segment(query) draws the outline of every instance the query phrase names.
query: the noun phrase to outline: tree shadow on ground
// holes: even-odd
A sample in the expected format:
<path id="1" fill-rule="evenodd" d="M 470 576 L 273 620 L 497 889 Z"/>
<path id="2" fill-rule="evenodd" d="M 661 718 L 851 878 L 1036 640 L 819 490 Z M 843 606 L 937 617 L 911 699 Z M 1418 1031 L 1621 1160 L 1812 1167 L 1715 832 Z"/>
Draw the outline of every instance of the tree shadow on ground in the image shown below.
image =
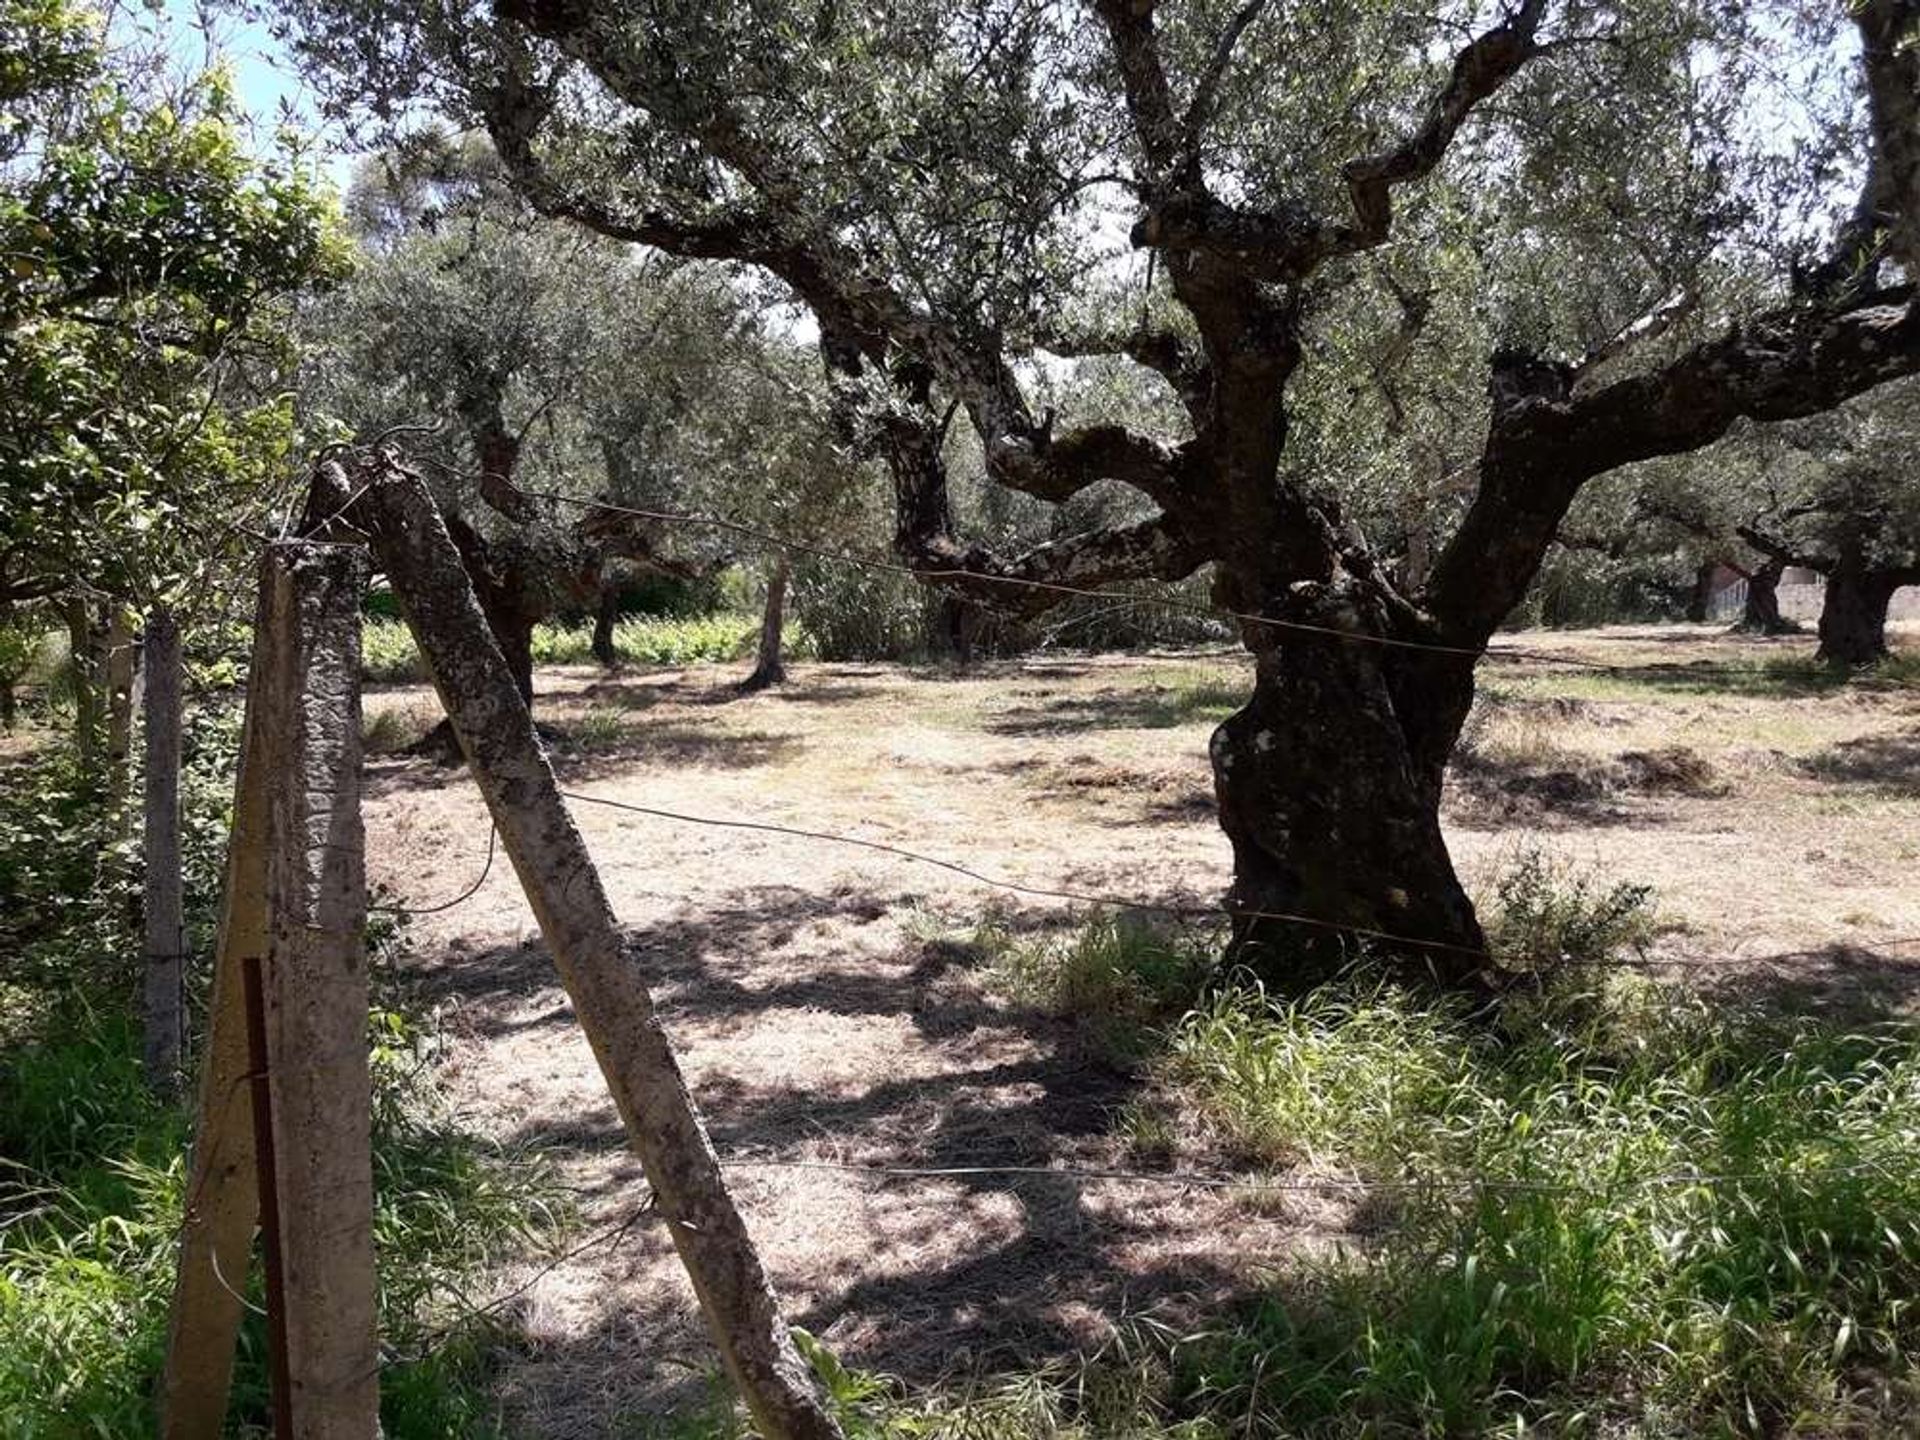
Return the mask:
<path id="1" fill-rule="evenodd" d="M 1907 666 L 1899 663 L 1881 670 L 1853 670 L 1816 661 L 1806 654 L 1772 656 L 1748 661 L 1713 661 L 1627 663 L 1609 666 L 1604 672 L 1568 671 L 1565 678 L 1578 681 L 1590 674 L 1600 681 L 1635 687 L 1656 694 L 1763 699 L 1796 699 L 1842 692 L 1873 693 L 1909 691 L 1914 688 Z"/>
<path id="2" fill-rule="evenodd" d="M 1313 1298 L 1292 1261 L 1337 1237 L 1347 1244 L 1366 1217 L 1347 1200 L 1304 1201 L 1283 1213 L 1260 1213 L 1232 1195 L 1088 1181 L 1063 1174 L 843 1175 L 738 1163 L 728 1173 L 794 1321 L 820 1336 L 845 1360 L 918 1383 L 1019 1372 L 1086 1353 L 1123 1319 L 1149 1312 L 1174 1326 L 1229 1323 L 1258 1297 L 1290 1311 Z M 982 953 L 964 942 L 903 940 L 894 962 L 766 976 L 765 955 L 829 913 L 882 916 L 909 897 L 850 889 L 830 898 L 773 886 L 734 895 L 695 918 L 678 918 L 633 931 L 634 947 L 670 1030 L 747 1023 L 790 1008 L 846 1015 L 908 1015 L 931 1042 L 1015 1028 L 1037 1043 L 1016 1054 L 990 1046 L 952 1051 L 956 1063 L 933 1073 L 884 1075 L 856 1088 L 710 1072 L 695 1087 L 718 1151 L 737 1160 L 811 1165 L 833 1160 L 953 1171 L 997 1164 L 1097 1168 L 1121 1158 L 1115 1117 L 1137 1092 L 1137 1079 L 1079 1051 L 1065 1022 L 990 1001 L 971 980 Z M 702 1410 L 712 1394 L 713 1355 L 680 1284 L 666 1240 L 654 1226 L 582 1261 L 576 1284 L 617 1296 L 629 1280 L 642 1285 L 563 1337 L 529 1344 L 525 1382 L 560 1409 L 585 1385 L 610 1418 L 567 1430 L 583 1434 L 645 1433 L 646 1417 Z M 1727 973 L 1728 996 L 1787 1015 L 1844 1015 L 1842 999 L 1870 1018 L 1911 1004 L 1920 992 L 1920 970 L 1870 946 L 1834 947 Z M 605 1114 L 545 1120 L 511 1138 L 525 1144 L 608 1157 L 584 1199 L 617 1220 L 641 1183 L 617 1125 Z M 552 986 L 551 968 L 538 945 L 476 953 L 421 977 L 428 993 L 482 1002 Z M 1770 1042 L 1764 1023 L 1747 1038 L 1758 1053 Z M 1018 917 L 1036 928 L 1061 920 L 1043 913 Z"/>
<path id="3" fill-rule="evenodd" d="M 650 721 L 613 725 L 589 719 L 582 721 L 558 720 L 549 750 L 557 775 L 565 782 L 603 778 L 631 771 L 636 765 L 676 769 L 755 769 L 789 760 L 806 748 L 801 735 L 764 729 L 730 730 L 707 726 Z"/>
<path id="4" fill-rule="evenodd" d="M 1816 1016 L 1842 1024 L 1869 1024 L 1895 1017 L 1920 1015 L 1920 943 L 1901 945 L 1897 939 L 1851 943 L 1839 942 L 1800 951 L 1753 957 L 1730 957 L 1725 970 L 1698 982 L 1702 992 L 1784 1017 Z"/>
<path id="5" fill-rule="evenodd" d="M 1222 721 L 1245 704 L 1247 687 L 1239 682 L 1199 682 L 1191 685 L 1173 686 L 1154 684 L 1104 688 L 1090 693 L 1059 696 L 1039 704 L 1013 706 L 988 718 L 982 727 L 992 734 L 1014 736 L 1054 735 L 1104 729 L 1167 729 L 1193 723 Z"/>
<path id="6" fill-rule="evenodd" d="M 1469 829 L 1499 829 L 1519 824 L 1538 829 L 1653 828 L 1683 818 L 1657 803 L 1648 803 L 1654 798 L 1697 797 L 1718 792 L 1674 786 L 1636 787 L 1615 763 L 1581 757 L 1565 757 L 1545 763 L 1477 753 L 1463 753 L 1449 766 L 1446 777 L 1445 810 L 1448 820 Z"/>
<path id="7" fill-rule="evenodd" d="M 1810 777 L 1832 783 L 1865 786 L 1875 793 L 1894 798 L 1920 798 L 1920 734 L 1866 736 L 1844 741 L 1799 762 L 1799 768 Z"/>
<path id="8" fill-rule="evenodd" d="M 1115 1124 L 1142 1078 L 1109 1063 L 1075 1023 L 987 995 L 973 975 L 984 953 L 966 941 L 901 938 L 895 955 L 768 973 L 766 957 L 827 914 L 886 915 L 906 897 L 853 891 L 826 898 L 780 887 L 741 892 L 691 918 L 675 918 L 631 932 L 639 974 L 656 994 L 664 1024 L 699 1050 L 733 1031 L 804 1024 L 804 1014 L 905 1019 L 929 1043 L 922 1065 L 830 1085 L 728 1069 L 725 1060 L 696 1068 L 695 1091 L 717 1150 L 740 1164 L 734 1176 L 745 1203 L 821 1177 L 746 1162 L 813 1163 L 825 1157 L 943 1169 L 999 1165 L 1109 1167 L 1128 1158 Z M 823 1225 L 872 1225 L 872 1243 L 833 1243 L 816 1267 L 770 1246 L 781 1288 L 808 1297 L 792 1317 L 859 1360 L 925 1381 L 960 1359 L 1003 1355 L 1026 1363 L 1065 1356 L 1089 1343 L 1097 1319 L 1168 1302 L 1200 1310 L 1247 1281 L 1219 1195 L 1198 1196 L 1156 1197 L 1137 1211 L 1119 1190 L 1090 1205 L 1083 1183 L 1063 1176 L 963 1174 L 911 1181 L 835 1176 L 843 1203 L 848 1182 L 858 1186 L 858 1214 L 822 1217 Z M 427 1005 L 455 1001 L 479 1035 L 573 1023 L 543 946 L 530 944 L 452 953 L 414 978 L 417 996 Z M 589 1205 L 609 1203 L 638 1181 L 608 1105 L 531 1117 L 503 1140 L 555 1154 L 605 1157 L 582 1196 Z M 1017 928 L 1067 923 L 1056 911 L 1008 917 Z M 580 1337 L 583 1353 L 600 1351 L 620 1338 L 610 1330 Z M 688 1378 L 661 1400 L 692 1400 Z"/>

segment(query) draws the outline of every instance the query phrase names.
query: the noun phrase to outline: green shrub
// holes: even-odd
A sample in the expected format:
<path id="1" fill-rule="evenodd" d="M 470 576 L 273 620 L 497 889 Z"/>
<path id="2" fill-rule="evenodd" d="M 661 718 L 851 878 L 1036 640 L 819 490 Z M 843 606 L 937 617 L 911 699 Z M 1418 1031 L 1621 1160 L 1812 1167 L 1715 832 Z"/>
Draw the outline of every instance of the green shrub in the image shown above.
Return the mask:
<path id="1" fill-rule="evenodd" d="M 125 880 L 99 860 L 110 827 L 99 777 L 82 774 L 61 745 L 16 768 L 0 794 L 0 944 L 9 958 L 0 998 L 0 1408 L 0 1437 L 135 1436 L 152 1433 L 150 1389 L 163 1344 L 184 1186 L 185 1113 L 154 1098 L 143 1083 Z M 559 1213 L 544 1168 L 461 1133 L 439 1107 L 431 1078 L 435 1041 L 410 1018 L 381 963 L 382 997 L 373 1018 L 376 1208 L 382 1336 L 395 1355 L 381 1374 L 385 1433 L 392 1437 L 485 1434 L 490 1415 L 481 1375 L 494 1322 L 465 1319 L 460 1296 L 475 1265 L 552 1227 Z M 191 939 L 202 955 L 212 933 L 240 710 L 227 696 L 193 702 L 183 776 L 184 856 Z M 233 1412 L 257 1425 L 265 1420 L 263 1336 L 255 1316 L 243 1330 Z M 384 951 L 391 932 L 382 927 L 373 938 Z"/>
<path id="2" fill-rule="evenodd" d="M 705 662 L 731 662 L 745 653 L 758 624 L 757 617 L 726 613 L 691 617 L 632 617 L 618 621 L 614 634 L 616 657 L 626 663 L 677 666 Z M 365 679 L 374 683 L 424 683 L 429 677 L 408 628 L 400 621 L 369 619 L 363 625 L 362 650 Z M 531 648 L 535 664 L 593 664 L 591 626 L 536 625 Z"/>
<path id="3" fill-rule="evenodd" d="M 834 661 L 910 660 L 928 653 L 929 606 L 934 603 L 931 591 L 910 576 L 819 560 L 802 560 L 793 570 L 791 595 L 794 615 L 818 659 Z"/>
<path id="4" fill-rule="evenodd" d="M 0 1436 L 131 1436 L 152 1433 L 151 1382 L 162 1356 L 185 1181 L 183 1115 L 153 1099 L 141 1081 L 138 1028 L 126 1015 L 69 1012 L 79 1017 L 55 1036 L 19 1047 L 0 1068 L 0 1337 Z M 376 1095 L 374 1162 L 382 1340 L 392 1356 L 381 1379 L 383 1431 L 392 1438 L 484 1434 L 490 1409 L 481 1384 L 491 1322 L 462 1318 L 468 1276 L 476 1267 L 552 1229 L 565 1217 L 545 1168 L 495 1149 L 451 1126 L 437 1100 L 424 1059 L 431 1042 L 396 1011 L 373 1015 Z M 234 1395 L 235 1415 L 265 1424 L 264 1331 L 252 1313 L 243 1332 Z M 250 1299 L 260 1304 L 258 1274 L 249 1283 Z"/>
<path id="5" fill-rule="evenodd" d="M 627 663 L 676 666 L 705 662 L 728 662 L 740 657 L 757 625 L 757 617 L 725 613 L 684 617 L 639 616 L 622 619 L 615 625 L 614 642 L 617 659 Z M 541 664 L 593 664 L 591 647 L 592 632 L 589 626 L 567 627 L 544 625 L 535 628 L 533 647 L 534 661 Z"/>
<path id="6" fill-rule="evenodd" d="M 1489 945 L 1502 967 L 1539 973 L 1572 968 L 1603 966 L 1626 956 L 1644 956 L 1654 935 L 1652 887 L 1629 883 L 1603 884 L 1594 877 L 1535 848 L 1524 848 L 1496 881 L 1494 903 L 1486 929 Z"/>
<path id="7" fill-rule="evenodd" d="M 1099 913 L 1064 936 L 1016 937 L 999 925 L 983 926 L 975 941 L 992 959 L 992 974 L 1001 989 L 1017 1000 L 1051 1013 L 1086 1022 L 1118 1056 L 1137 1049 L 1153 1026 L 1168 1024 L 1194 1002 L 1212 968 L 1208 948 L 1181 932 L 1150 923 L 1129 912 Z"/>
<path id="8" fill-rule="evenodd" d="M 425 683 L 429 677 L 410 630 L 403 620 L 369 617 L 362 624 L 362 651 L 363 677 L 370 683 Z"/>
<path id="9" fill-rule="evenodd" d="M 1920 1324 L 1909 1298 L 1920 1284 L 1920 1176 L 1902 1156 L 1920 1107 L 1920 1034 L 1910 1025 L 1855 1033 L 1630 987 L 1607 999 L 1524 1014 L 1495 1031 L 1392 988 L 1333 991 L 1279 1006 L 1255 992 L 1223 996 L 1180 1028 L 1167 1066 L 1205 1123 L 1265 1161 L 1302 1161 L 1396 1186 L 1373 1201 L 1383 1239 L 1359 1258 L 1321 1264 L 1186 1357 L 1191 1396 L 1235 1414 L 1252 1405 L 1289 1433 L 1465 1435 L 1624 1419 L 1659 1434 L 1834 1433 L 1907 1386 Z"/>

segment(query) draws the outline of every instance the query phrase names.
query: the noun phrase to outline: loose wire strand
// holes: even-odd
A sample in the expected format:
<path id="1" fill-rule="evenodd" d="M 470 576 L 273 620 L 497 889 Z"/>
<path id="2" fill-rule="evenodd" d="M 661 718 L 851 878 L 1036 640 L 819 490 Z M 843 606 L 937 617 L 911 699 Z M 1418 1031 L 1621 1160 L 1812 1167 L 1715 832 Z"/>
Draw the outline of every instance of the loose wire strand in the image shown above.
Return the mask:
<path id="1" fill-rule="evenodd" d="M 875 839 L 757 820 L 704 816 L 574 791 L 561 790 L 561 798 L 683 824 L 764 833 L 862 849 L 937 868 L 986 887 L 1036 898 L 1059 900 L 1101 908 L 1159 914 L 1177 918 L 1269 920 L 1339 932 L 1392 945 L 1458 954 L 1497 964 L 1500 957 L 1486 948 L 1413 936 L 1291 912 L 1218 904 L 1164 902 L 1026 883 L 990 874 L 966 864 Z M 1683 966 L 1719 966 L 1768 963 L 1820 953 L 1816 949 L 1750 957 L 1650 957 L 1643 961 L 1599 961 L 1593 968 L 1661 968 Z M 1874 942 L 1882 948 L 1903 948 L 1920 943 L 1920 935 Z"/>

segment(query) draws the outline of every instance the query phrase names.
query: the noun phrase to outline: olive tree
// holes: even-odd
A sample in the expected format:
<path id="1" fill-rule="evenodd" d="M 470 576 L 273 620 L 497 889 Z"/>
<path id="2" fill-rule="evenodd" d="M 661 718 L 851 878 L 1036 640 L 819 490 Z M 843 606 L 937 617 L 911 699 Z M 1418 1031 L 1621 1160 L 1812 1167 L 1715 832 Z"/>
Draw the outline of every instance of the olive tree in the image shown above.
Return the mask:
<path id="1" fill-rule="evenodd" d="M 950 588 L 1018 613 L 1050 602 L 1032 581 L 1089 586 L 1212 569 L 1216 602 L 1234 613 L 1257 666 L 1251 698 L 1211 742 L 1221 821 L 1233 845 L 1240 949 L 1276 980 L 1300 979 L 1339 954 L 1338 930 L 1263 922 L 1266 911 L 1406 937 L 1409 956 L 1446 983 L 1485 984 L 1484 937 L 1449 857 L 1438 818 L 1442 776 L 1471 703 L 1477 657 L 1526 592 L 1581 486 L 1620 465 L 1710 445 L 1738 421 L 1804 417 L 1920 367 L 1920 305 L 1894 272 L 1913 266 L 1920 167 L 1915 0 L 1863 0 L 1847 14 L 1796 0 L 1478 0 L 1418 6 L 1392 0 L 847 3 L 537 0 L 401 5 L 389 0 L 303 0 L 280 11 L 293 39 L 333 77 L 336 96 L 384 113 L 425 102 L 483 126 L 530 202 L 614 239 L 759 268 L 810 310 L 846 422 L 892 471 L 898 551 Z M 1369 451 L 1342 443 L 1327 348 L 1378 304 L 1383 262 L 1484 320 L 1477 393 L 1452 430 L 1469 476 L 1424 535 L 1421 565 L 1398 564 L 1360 520 Z M 1055 504 L 1111 480 L 1140 493 L 1147 515 L 1007 554 L 957 529 L 941 437 L 950 413 L 971 426 L 993 482 Z M 1032 396 L 1041 354 L 1125 358 L 1165 387 L 1173 423 L 1060 425 Z M 1835 174 L 1859 179 L 1855 199 L 1835 201 Z"/>

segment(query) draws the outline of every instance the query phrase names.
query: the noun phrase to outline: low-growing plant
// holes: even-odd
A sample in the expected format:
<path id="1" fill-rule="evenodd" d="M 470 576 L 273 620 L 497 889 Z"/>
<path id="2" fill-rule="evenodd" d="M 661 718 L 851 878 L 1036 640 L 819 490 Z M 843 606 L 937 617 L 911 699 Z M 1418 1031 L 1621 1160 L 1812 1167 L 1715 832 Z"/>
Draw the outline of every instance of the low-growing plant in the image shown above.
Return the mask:
<path id="1" fill-rule="evenodd" d="M 1712 1006 L 1644 984 L 1621 984 L 1492 1028 L 1404 990 L 1347 987 L 1279 1005 L 1254 991 L 1221 996 L 1179 1028 L 1164 1073 L 1204 1124 L 1244 1153 L 1270 1163 L 1300 1163 L 1377 1183 L 1388 1222 L 1362 1252 L 1316 1265 L 1183 1354 L 1192 1403 L 1298 1435 L 1484 1435 L 1530 1425 L 1550 1433 L 1887 1435 L 1898 1396 L 1910 1393 L 1920 1321 L 1908 1299 L 1920 1283 L 1920 1176 L 1899 1157 L 1920 1108 L 1920 1032 L 1907 1023 L 1858 1033 L 1750 1007 Z"/>
<path id="2" fill-rule="evenodd" d="M 999 986 L 1013 998 L 1046 1011 L 1086 1022 L 1118 1057 L 1138 1048 L 1152 1027 L 1172 1022 L 1198 998 L 1214 964 L 1208 947 L 1191 936 L 1122 912 L 1097 914 L 1064 935 L 1021 937 L 994 925 L 984 926 L 975 941 L 993 958 L 991 970 Z"/>
<path id="3" fill-rule="evenodd" d="M 429 678 L 423 657 L 419 653 L 410 628 L 399 619 L 368 616 L 363 620 L 361 638 L 363 676 L 369 683 L 423 683 Z"/>
<path id="4" fill-rule="evenodd" d="M 152 1426 L 150 1385 L 162 1354 L 185 1181 L 183 1114 L 153 1098 L 141 1079 L 139 1033 L 129 1016 L 69 1009 L 67 1029 L 11 1053 L 0 1072 L 0 1305 L 0 1434 L 42 1437 L 145 1434 Z M 494 1322 L 467 1312 L 468 1277 L 480 1266 L 557 1228 L 567 1216 L 545 1167 L 476 1139 L 450 1123 L 420 1057 L 431 1044 L 411 1020 L 391 1011 L 375 1013 L 375 1219 L 382 1340 L 390 1357 L 381 1380 L 384 1434 L 428 1440 L 487 1433 L 492 1407 L 482 1383 Z M 251 1314 L 243 1332 L 233 1405 L 236 1416 L 255 1425 L 265 1423 L 264 1332 Z M 249 1297 L 260 1304 L 258 1276 Z"/>
<path id="5" fill-rule="evenodd" d="M 1490 947 L 1503 968 L 1539 973 L 1571 968 L 1603 966 L 1622 957 L 1645 955 L 1654 935 L 1654 896 L 1650 886 L 1627 882 L 1607 883 L 1572 865 L 1556 860 L 1538 847 L 1523 848 L 1495 882 L 1494 901 L 1486 929 Z"/>

